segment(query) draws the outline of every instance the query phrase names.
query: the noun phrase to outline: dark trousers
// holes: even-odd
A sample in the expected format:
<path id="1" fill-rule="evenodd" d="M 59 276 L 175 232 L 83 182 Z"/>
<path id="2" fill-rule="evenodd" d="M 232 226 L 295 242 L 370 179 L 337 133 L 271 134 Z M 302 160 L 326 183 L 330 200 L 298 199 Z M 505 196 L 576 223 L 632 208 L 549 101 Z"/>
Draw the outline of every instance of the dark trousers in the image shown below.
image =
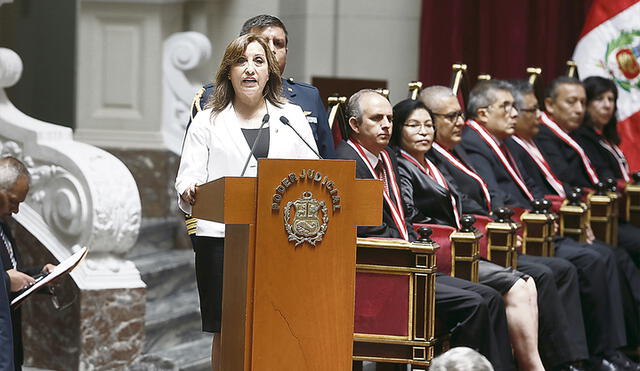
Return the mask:
<path id="1" fill-rule="evenodd" d="M 626 327 L 626 345 L 631 346 L 638 346 L 640 342 L 640 273 L 630 256 L 628 250 L 618 247 L 614 247 L 601 241 L 596 241 L 589 247 L 602 254 L 615 263 L 611 263 L 617 266 L 618 274 L 618 280 L 620 289 L 615 292 L 620 294 L 622 302 L 622 314 L 618 313 L 616 318 L 623 316 Z M 610 291 L 614 291 L 613 287 L 609 285 Z"/>
<path id="2" fill-rule="evenodd" d="M 637 227 L 622 220 L 618 225 L 618 246 L 624 248 L 629 254 L 638 268 L 640 265 L 640 228 Z"/>
<path id="3" fill-rule="evenodd" d="M 495 290 L 487 286 L 444 275 L 439 275 L 436 280 L 436 312 L 437 322 L 443 324 L 445 328 L 436 329 L 437 334 L 450 333 L 452 346 L 467 346 L 477 350 L 488 358 L 495 370 L 515 370 L 515 363 L 511 351 L 511 347 L 509 342 L 505 308 L 500 294 Z"/>
<path id="4" fill-rule="evenodd" d="M 519 255 L 517 268 L 533 277 L 535 281 L 538 294 L 539 336 L 539 351 L 543 362 L 546 368 L 553 368 L 565 363 L 581 360 L 588 358 L 588 351 L 582 318 L 577 271 L 569 262 L 561 259 L 540 257 L 525 255 Z"/>
<path id="5" fill-rule="evenodd" d="M 577 268 L 580 279 L 580 292 L 585 326 L 590 354 L 594 355 L 601 354 L 606 351 L 619 348 L 626 344 L 626 334 L 620 284 L 620 275 L 615 257 L 611 249 L 599 244 L 589 244 L 579 243 L 573 240 L 565 238 L 556 239 L 556 256 L 564 258 L 571 262 Z"/>

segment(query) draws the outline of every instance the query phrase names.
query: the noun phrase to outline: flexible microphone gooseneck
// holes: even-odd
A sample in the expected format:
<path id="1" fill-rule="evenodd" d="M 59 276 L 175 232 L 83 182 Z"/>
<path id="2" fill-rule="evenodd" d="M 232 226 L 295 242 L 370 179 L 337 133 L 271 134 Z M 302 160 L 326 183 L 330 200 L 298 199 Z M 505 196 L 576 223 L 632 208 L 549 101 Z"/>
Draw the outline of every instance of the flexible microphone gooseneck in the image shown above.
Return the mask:
<path id="1" fill-rule="evenodd" d="M 320 155 L 299 133 L 290 123 L 288 119 L 284 116 L 281 116 L 279 120 L 286 126 L 287 126 L 293 130 L 296 134 L 306 145 L 319 159 L 324 159 Z"/>
<path id="2" fill-rule="evenodd" d="M 255 149 L 262 133 L 263 129 L 266 124 L 270 120 L 270 116 L 267 112 L 263 117 L 258 133 L 254 142 L 251 148 L 250 154 L 247 158 L 242 171 L 240 175 L 241 177 L 244 176 L 246 170 L 249 162 L 252 157 L 253 157 Z"/>

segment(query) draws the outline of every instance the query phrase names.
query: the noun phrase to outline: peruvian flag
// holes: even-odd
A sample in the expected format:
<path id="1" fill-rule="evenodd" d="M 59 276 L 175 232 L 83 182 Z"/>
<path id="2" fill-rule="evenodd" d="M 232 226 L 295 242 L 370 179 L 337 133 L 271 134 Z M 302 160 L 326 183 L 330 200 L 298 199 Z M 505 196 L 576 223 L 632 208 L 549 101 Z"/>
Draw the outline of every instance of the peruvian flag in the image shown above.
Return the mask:
<path id="1" fill-rule="evenodd" d="M 621 147 L 629 163 L 631 171 L 640 171 L 640 112 L 640 0 L 594 0 L 587 16 L 585 24 L 578 43 L 574 52 L 573 59 L 577 63 L 579 74 L 582 79 L 595 75 L 612 79 L 616 83 L 618 90 L 617 112 L 619 121 L 617 127 L 622 141 Z"/>

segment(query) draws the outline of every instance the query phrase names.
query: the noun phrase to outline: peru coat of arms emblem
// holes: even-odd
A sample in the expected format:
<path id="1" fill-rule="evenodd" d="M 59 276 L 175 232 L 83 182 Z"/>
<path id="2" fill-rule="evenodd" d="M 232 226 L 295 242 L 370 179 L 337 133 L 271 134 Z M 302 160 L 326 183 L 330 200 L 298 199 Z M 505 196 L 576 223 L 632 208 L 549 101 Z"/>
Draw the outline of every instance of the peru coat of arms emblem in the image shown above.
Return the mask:
<path id="1" fill-rule="evenodd" d="M 295 246 L 301 245 L 304 241 L 314 246 L 322 240 L 327 228 L 329 219 L 327 207 L 325 202 L 314 199 L 312 192 L 303 192 L 301 198 L 287 203 L 284 212 L 284 223 L 285 229 L 288 234 L 288 241 L 295 241 Z M 294 209 L 292 219 L 291 214 L 292 208 Z M 320 217 L 319 213 L 323 214 Z"/>

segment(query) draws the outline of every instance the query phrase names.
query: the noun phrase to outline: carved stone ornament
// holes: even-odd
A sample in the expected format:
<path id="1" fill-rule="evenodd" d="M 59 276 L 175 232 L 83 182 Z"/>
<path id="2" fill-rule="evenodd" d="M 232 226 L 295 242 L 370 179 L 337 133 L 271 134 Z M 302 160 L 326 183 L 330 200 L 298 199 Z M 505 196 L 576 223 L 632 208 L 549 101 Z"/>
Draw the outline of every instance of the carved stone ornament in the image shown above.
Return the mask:
<path id="1" fill-rule="evenodd" d="M 284 224 L 285 230 L 288 234 L 288 241 L 295 241 L 295 246 L 300 246 L 304 241 L 314 246 L 321 241 L 327 229 L 329 220 L 327 207 L 325 202 L 314 199 L 312 192 L 303 192 L 301 198 L 294 201 L 288 202 L 284 210 Z M 295 207 L 293 219 L 291 222 L 291 208 Z M 317 214 L 322 211 L 322 218 Z"/>
<path id="2" fill-rule="evenodd" d="M 109 263 L 100 266 L 100 270 L 112 275 L 126 272 L 134 285 L 144 287 L 136 268 L 121 257 L 136 243 L 141 221 L 141 204 L 136 184 L 131 174 L 121 161 L 105 151 L 93 146 L 75 141 L 71 129 L 32 118 L 19 111 L 8 99 L 3 88 L 16 83 L 22 71 L 22 64 L 18 54 L 8 49 L 0 48 L 0 156 L 14 156 L 26 164 L 32 177 L 29 195 L 14 218 L 32 233 L 61 261 L 72 254 L 74 246 L 87 246 L 89 250 L 88 260 L 109 258 Z M 97 285 L 113 285 L 115 281 L 108 279 Z M 90 269 L 91 264 L 83 264 L 85 270 Z"/>
<path id="3" fill-rule="evenodd" d="M 211 45 L 209 39 L 201 33 L 191 31 L 172 34 L 164 43 L 163 60 L 163 137 L 168 149 L 179 155 L 187 123 L 190 118 L 192 99 L 201 86 L 200 84 L 193 84 L 184 73 L 198 67 L 211 58 Z"/>

